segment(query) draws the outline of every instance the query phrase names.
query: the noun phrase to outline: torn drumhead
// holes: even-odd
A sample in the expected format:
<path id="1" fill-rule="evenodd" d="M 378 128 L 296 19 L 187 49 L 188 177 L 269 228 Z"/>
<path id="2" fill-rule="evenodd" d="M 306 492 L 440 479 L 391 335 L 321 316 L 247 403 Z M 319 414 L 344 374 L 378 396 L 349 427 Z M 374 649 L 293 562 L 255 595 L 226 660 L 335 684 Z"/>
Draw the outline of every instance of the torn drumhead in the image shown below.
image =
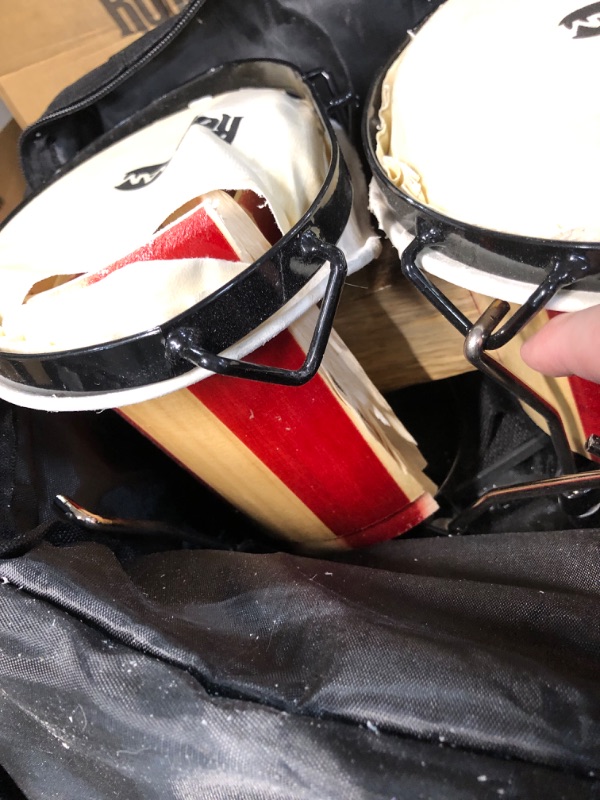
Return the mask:
<path id="1" fill-rule="evenodd" d="M 246 190 L 261 182 L 261 153 L 271 152 L 274 159 L 299 173 L 294 197 L 307 172 L 302 159 L 311 159 L 312 186 L 306 185 L 304 207 L 269 201 L 282 237 L 249 264 L 237 253 L 242 269 L 190 306 L 148 328 L 112 340 L 104 339 L 69 348 L 53 346 L 35 352 L 12 344 L 0 352 L 0 396 L 20 404 L 38 407 L 69 408 L 100 408 L 143 399 L 135 391 L 144 389 L 144 400 L 198 380 L 208 369 L 236 374 L 237 364 L 216 356 L 226 351 L 238 358 L 254 350 L 323 296 L 323 283 L 331 272 L 317 333 L 318 345 L 311 370 L 322 354 L 345 273 L 345 257 L 335 246 L 348 221 L 352 204 L 352 183 L 324 104 L 309 82 L 290 65 L 269 61 L 250 61 L 222 65 L 166 96 L 99 140 L 77 165 L 25 202 L 0 230 L 0 253 L 18 254 L 22 262 L 29 248 L 39 260 L 68 265 L 67 275 L 101 275 L 104 267 L 134 252 L 139 255 L 160 224 L 178 225 L 164 213 L 170 189 L 180 187 L 195 168 L 201 185 L 190 179 L 192 197 L 215 189 Z M 229 93 L 276 93 L 288 116 L 287 128 L 307 131 L 311 126 L 292 116 L 294 107 L 314 121 L 323 146 L 309 149 L 306 138 L 284 142 L 278 134 L 277 118 L 264 113 L 259 134 L 254 131 L 254 162 L 231 168 L 239 185 L 212 186 L 203 181 L 210 166 L 186 166 L 185 157 L 193 136 L 223 150 L 248 133 L 242 114 L 228 114 L 218 101 Z M 117 295 L 119 307 L 102 309 L 107 318 L 144 306 L 144 278 L 141 270 L 138 296 Z M 292 383 L 283 376 L 268 375 L 268 369 L 250 377 Z M 262 194 L 276 197 L 277 173 Z M 17 276 L 24 273 L 14 255 L 7 263 Z M 51 276 L 61 272 L 41 262 Z M 79 242 L 77 247 L 69 247 L 70 236 Z M 179 195 L 171 211 L 183 204 Z M 107 401 L 107 393 L 115 393 L 115 402 Z M 230 170 L 229 150 L 223 164 Z M 142 196 L 150 198 L 147 202 L 133 200 Z M 50 290 L 62 291 L 68 283 Z"/>

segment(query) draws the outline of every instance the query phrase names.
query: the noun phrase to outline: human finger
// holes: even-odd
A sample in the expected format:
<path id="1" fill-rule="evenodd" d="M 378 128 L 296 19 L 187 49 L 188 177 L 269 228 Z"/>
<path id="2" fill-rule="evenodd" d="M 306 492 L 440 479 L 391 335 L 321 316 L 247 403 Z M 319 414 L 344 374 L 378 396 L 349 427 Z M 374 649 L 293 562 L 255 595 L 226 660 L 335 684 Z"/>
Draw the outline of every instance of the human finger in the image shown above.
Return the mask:
<path id="1" fill-rule="evenodd" d="M 600 384 L 600 305 L 580 311 L 560 314 L 553 318 L 540 330 L 524 343 L 521 349 L 521 357 L 530 367 L 546 375 L 557 376 L 576 375 Z"/>

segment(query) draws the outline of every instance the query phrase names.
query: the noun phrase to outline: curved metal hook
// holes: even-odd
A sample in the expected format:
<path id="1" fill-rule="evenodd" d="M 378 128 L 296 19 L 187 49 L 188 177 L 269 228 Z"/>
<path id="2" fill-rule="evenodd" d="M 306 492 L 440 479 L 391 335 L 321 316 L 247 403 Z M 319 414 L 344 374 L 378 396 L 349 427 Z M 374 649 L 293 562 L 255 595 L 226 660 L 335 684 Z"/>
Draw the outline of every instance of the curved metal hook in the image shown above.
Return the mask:
<path id="1" fill-rule="evenodd" d="M 549 403 L 500 364 L 484 353 L 494 330 L 511 308 L 506 301 L 494 300 L 473 326 L 465 339 L 464 352 L 466 359 L 484 374 L 529 406 L 544 418 L 548 426 L 553 446 L 557 457 L 559 475 L 576 471 L 575 459 L 570 447 L 563 423 L 557 411 Z"/>

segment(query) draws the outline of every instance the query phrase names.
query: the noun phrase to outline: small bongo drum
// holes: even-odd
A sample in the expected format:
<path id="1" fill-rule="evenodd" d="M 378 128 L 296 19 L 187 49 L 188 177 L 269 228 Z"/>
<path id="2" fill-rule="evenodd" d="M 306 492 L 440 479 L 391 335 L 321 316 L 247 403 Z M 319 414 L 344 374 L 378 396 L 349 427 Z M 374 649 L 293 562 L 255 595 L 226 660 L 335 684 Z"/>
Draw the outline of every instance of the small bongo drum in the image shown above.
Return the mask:
<path id="1" fill-rule="evenodd" d="M 370 207 L 401 256 L 402 271 L 466 339 L 465 352 L 471 362 L 526 403 L 552 434 L 561 473 L 574 474 L 570 489 L 578 487 L 573 449 L 587 455 L 586 437 L 600 431 L 598 387 L 578 379 L 547 380 L 527 369 L 518 356 L 518 342 L 527 332 L 526 325 L 539 325 L 544 313 L 576 310 L 600 302 L 600 218 L 597 212 L 596 179 L 600 177 L 600 113 L 587 101 L 600 63 L 600 23 L 591 6 L 576 11 L 568 0 L 522 4 L 514 0 L 494 0 L 482 4 L 472 0 L 447 0 L 409 35 L 372 85 L 364 114 L 363 139 L 374 177 L 370 189 Z M 479 295 L 481 318 L 469 320 L 435 284 L 435 276 Z M 561 104 L 560 97 L 568 97 L 571 114 Z M 483 305 L 482 296 L 498 299 Z M 508 320 L 509 302 L 515 304 Z"/>
<path id="2" fill-rule="evenodd" d="M 353 181 L 325 105 L 311 82 L 290 65 L 269 60 L 225 64 L 166 96 L 103 137 L 66 172 L 20 207 L 0 231 L 0 283 L 4 283 L 0 348 L 0 397 L 13 403 L 49 412 L 114 408 L 178 462 L 278 535 L 307 548 L 357 546 L 396 536 L 427 518 L 437 507 L 416 445 L 336 335 L 321 365 L 345 275 L 371 261 L 380 247 L 363 210 L 353 209 Z"/>

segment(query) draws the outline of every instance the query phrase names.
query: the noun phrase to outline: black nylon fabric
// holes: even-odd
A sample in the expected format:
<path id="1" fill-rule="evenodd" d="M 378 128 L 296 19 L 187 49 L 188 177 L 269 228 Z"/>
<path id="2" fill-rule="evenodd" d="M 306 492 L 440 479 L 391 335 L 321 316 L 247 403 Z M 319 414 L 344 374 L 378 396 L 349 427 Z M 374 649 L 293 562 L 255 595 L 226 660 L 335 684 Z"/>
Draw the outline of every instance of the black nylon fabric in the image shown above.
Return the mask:
<path id="1" fill-rule="evenodd" d="M 593 530 L 429 538 L 426 531 L 366 551 L 319 559 L 284 553 L 173 549 L 173 542 L 106 539 L 54 518 L 49 501 L 57 491 L 69 493 L 102 513 L 162 519 L 207 529 L 218 541 L 224 527 L 231 545 L 257 534 L 248 521 L 204 490 L 114 414 L 49 415 L 0 405 L 4 452 L 2 485 L 29 485 L 38 507 L 29 511 L 39 524 L 29 531 L 24 517 L 6 516 L 2 532 L 4 557 L 0 569 L 0 763 L 25 798 L 328 798 L 599 797 L 600 743 L 598 583 L 600 532 Z M 480 406 L 482 430 L 474 438 L 495 447 L 489 424 L 492 401 L 477 375 L 450 381 L 467 418 Z M 427 410 L 411 389 L 413 413 Z"/>
<path id="2" fill-rule="evenodd" d="M 216 546 L 234 547 L 242 543 L 248 548 L 260 532 L 253 523 L 193 478 L 113 412 L 56 414 L 18 408 L 0 400 L 0 557 L 17 557 L 44 539 L 60 545 L 94 538 L 90 533 L 60 517 L 54 505 L 56 495 L 63 494 L 104 516 L 159 521 L 182 531 L 182 538 L 201 531 L 206 540 Z M 121 560 L 141 553 L 180 545 L 182 540 L 160 536 L 160 529 L 155 537 L 101 537 L 104 543 L 109 542 Z"/>
<path id="3" fill-rule="evenodd" d="M 352 555 L 353 564 L 278 553 L 254 554 L 199 551 L 147 555 L 123 568 L 106 547 L 88 542 L 58 549 L 44 543 L 25 556 L 1 563 L 0 749 L 5 768 L 28 797 L 371 798 L 414 797 L 599 797 L 599 723 L 598 531 L 402 540 Z"/>

